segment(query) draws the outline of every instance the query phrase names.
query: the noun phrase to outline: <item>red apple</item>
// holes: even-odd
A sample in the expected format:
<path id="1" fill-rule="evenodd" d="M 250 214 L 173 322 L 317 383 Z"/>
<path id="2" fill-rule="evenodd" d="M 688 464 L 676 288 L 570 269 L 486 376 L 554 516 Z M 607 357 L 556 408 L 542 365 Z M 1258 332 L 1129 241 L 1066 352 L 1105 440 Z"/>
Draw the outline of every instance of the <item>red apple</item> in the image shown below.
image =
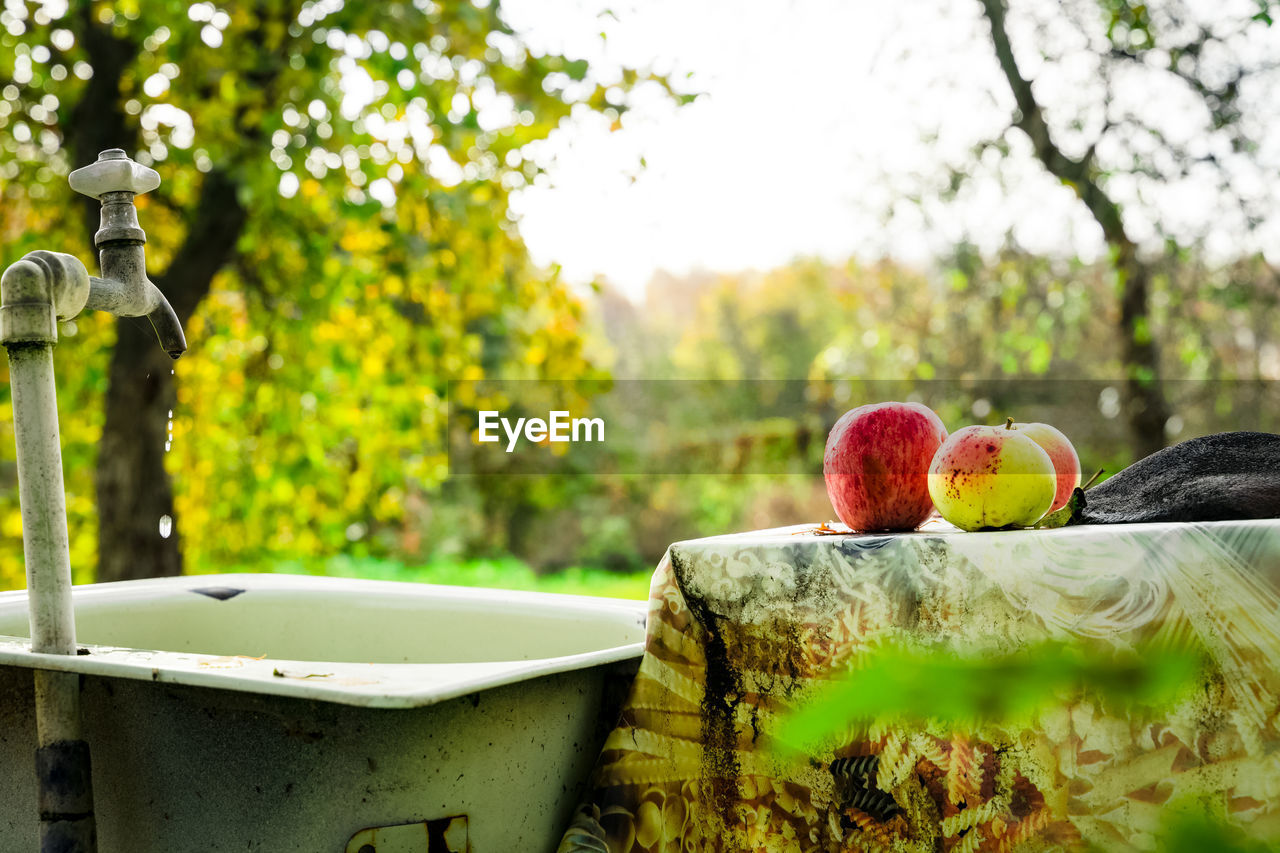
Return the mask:
<path id="1" fill-rule="evenodd" d="M 853 530 L 913 530 L 928 518 L 933 508 L 927 477 L 930 463 L 948 433 L 937 414 L 922 404 L 887 402 L 858 407 L 844 414 L 831 430 L 826 444 L 823 469 L 828 495 L 840 520 Z"/>
<path id="2" fill-rule="evenodd" d="M 1076 487 L 1080 485 L 1082 477 L 1081 465 L 1077 454 L 1072 444 L 1063 433 L 1054 427 L 1043 423 L 1014 423 L 1011 428 L 1034 440 L 1049 456 L 1055 468 L 1057 484 L 1053 503 L 1049 511 L 1057 511 L 1066 505 Z"/>

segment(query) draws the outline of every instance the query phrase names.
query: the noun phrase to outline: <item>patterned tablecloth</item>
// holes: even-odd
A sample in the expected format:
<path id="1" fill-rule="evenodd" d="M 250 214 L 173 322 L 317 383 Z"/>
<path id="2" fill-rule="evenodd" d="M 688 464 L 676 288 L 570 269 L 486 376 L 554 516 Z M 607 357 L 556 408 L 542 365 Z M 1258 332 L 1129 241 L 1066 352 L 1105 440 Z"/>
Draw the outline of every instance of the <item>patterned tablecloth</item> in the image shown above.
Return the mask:
<path id="1" fill-rule="evenodd" d="M 1142 524 L 966 534 L 937 521 L 910 535 L 816 535 L 811 528 L 792 528 L 682 542 L 671 546 L 653 579 L 645 656 L 619 724 L 605 744 L 587 800 L 563 838 L 560 853 L 691 851 L 996 850 L 1100 847 L 1107 850 L 1153 849 L 1171 803 L 1199 799 L 1256 837 L 1280 838 L 1280 519 L 1188 524 Z M 957 651 L 1021 648 L 1074 636 L 1120 648 L 1197 649 L 1210 660 L 1198 681 L 1156 719 L 1135 717 L 1082 693 L 1040 709 L 1026 723 L 979 723 L 962 732 L 934 725 L 851 725 L 847 733 L 802 756 L 765 747 L 793 708 L 888 637 L 925 641 Z"/>

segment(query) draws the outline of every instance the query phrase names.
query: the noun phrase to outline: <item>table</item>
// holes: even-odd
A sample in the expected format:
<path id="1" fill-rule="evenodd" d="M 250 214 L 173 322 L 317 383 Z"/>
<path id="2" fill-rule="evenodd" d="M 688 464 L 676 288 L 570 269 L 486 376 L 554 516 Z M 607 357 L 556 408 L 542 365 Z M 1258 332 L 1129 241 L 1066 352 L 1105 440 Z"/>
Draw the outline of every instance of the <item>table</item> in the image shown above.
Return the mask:
<path id="1" fill-rule="evenodd" d="M 599 758 L 588 796 L 563 838 L 559 853 L 693 851 L 991 850 L 1065 848 L 1152 849 L 1173 804 L 1200 803 L 1257 837 L 1280 837 L 1280 520 L 1069 527 L 1057 530 L 963 533 L 938 520 L 909 535 L 819 535 L 811 525 L 672 544 L 652 580 L 645 655 L 621 717 Z M 1156 720 L 1135 717 L 1090 694 L 1073 694 L 1039 709 L 1030 721 L 978 723 L 962 730 L 935 724 L 859 724 L 801 755 L 768 748 L 794 708 L 889 639 L 939 644 L 952 651 L 1011 649 L 1082 637 L 1112 648 L 1200 648 L 1210 659 L 1199 682 Z"/>

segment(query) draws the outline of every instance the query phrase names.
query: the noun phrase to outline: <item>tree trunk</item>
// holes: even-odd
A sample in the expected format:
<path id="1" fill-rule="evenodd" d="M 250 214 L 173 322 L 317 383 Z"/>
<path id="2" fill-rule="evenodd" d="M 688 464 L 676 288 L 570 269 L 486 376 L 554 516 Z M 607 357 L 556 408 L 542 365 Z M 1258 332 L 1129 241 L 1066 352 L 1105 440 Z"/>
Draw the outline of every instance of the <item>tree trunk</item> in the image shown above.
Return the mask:
<path id="1" fill-rule="evenodd" d="M 172 487 L 163 463 L 171 410 L 175 407 L 174 363 L 163 353 L 147 318 L 120 318 L 116 322 L 118 337 L 110 365 L 103 432 L 98 449 L 96 480 L 99 519 L 98 542 L 98 581 L 180 575 L 182 566 Z M 101 150 L 117 147 L 135 151 L 139 143 L 139 124 L 124 113 L 127 71 L 142 47 L 139 41 L 97 18 L 94 4 L 78 3 L 69 21 L 94 70 L 80 100 L 71 107 L 70 120 L 63 125 L 64 141 L 77 167 L 93 163 Z M 210 288 L 214 276 L 232 257 L 248 217 L 232 175 L 234 162 L 228 162 L 205 175 L 198 201 L 189 208 L 189 227 L 165 274 L 150 276 L 168 299 L 184 327 Z M 244 73 L 245 83 L 264 93 L 274 93 L 280 73 L 288 67 L 289 44 L 276 39 L 269 47 L 264 40 L 271 29 L 265 26 L 252 33 L 247 42 L 264 66 Z M 233 118 L 245 144 L 234 160 L 246 159 L 263 148 L 261 121 L 249 120 L 249 106 L 242 102 Z M 87 235 L 97 231 L 100 203 L 86 197 L 81 202 Z M 293 2 L 276 9 L 281 34 L 299 12 Z M 162 519 L 168 516 L 168 536 L 162 535 Z"/>
<path id="2" fill-rule="evenodd" d="M 1138 256 L 1137 247 L 1125 231 L 1121 207 L 1104 190 L 1092 149 L 1080 159 L 1069 158 L 1056 143 L 1028 79 L 1021 72 L 1014 57 L 1006 26 L 1006 0 L 979 0 L 991 28 L 992 40 L 998 62 L 1018 107 L 1013 124 L 1026 134 L 1038 159 L 1050 174 L 1072 187 L 1101 229 L 1113 254 L 1118 282 L 1117 291 L 1120 303 L 1121 358 L 1123 363 L 1125 412 L 1135 458 L 1142 458 L 1164 447 L 1169 408 L 1159 380 L 1159 358 L 1149 315 L 1150 269 Z"/>
<path id="3" fill-rule="evenodd" d="M 1150 267 L 1136 256 L 1136 247 L 1126 240 L 1117 257 L 1117 273 L 1122 279 L 1120 294 L 1120 325 L 1123 343 L 1122 358 L 1126 372 L 1125 393 L 1126 414 L 1135 458 L 1143 458 L 1165 447 L 1166 425 L 1170 416 L 1167 400 L 1161 385 L 1157 351 L 1149 317 Z"/>
<path id="4" fill-rule="evenodd" d="M 164 466 L 169 415 L 176 403 L 172 361 L 161 349 L 147 318 L 119 318 L 116 322 L 118 338 L 111 356 L 103 431 L 98 446 L 96 487 L 99 516 L 98 577 L 99 582 L 182 574 L 182 562 L 170 480 Z"/>
<path id="5" fill-rule="evenodd" d="M 182 574 L 182 560 L 172 486 L 164 462 L 170 412 L 175 408 L 174 362 L 164 352 L 148 319 L 140 317 L 117 319 L 118 337 L 110 363 L 103 432 L 98 447 L 96 486 L 99 516 L 98 537 L 98 581 L 110 581 Z M 184 327 L 210 288 L 214 276 L 231 257 L 248 215 L 238 199 L 236 183 L 225 172 L 214 170 L 205 177 L 195 218 L 167 273 L 152 279 L 169 300 Z M 170 519 L 162 532 L 162 518 Z"/>

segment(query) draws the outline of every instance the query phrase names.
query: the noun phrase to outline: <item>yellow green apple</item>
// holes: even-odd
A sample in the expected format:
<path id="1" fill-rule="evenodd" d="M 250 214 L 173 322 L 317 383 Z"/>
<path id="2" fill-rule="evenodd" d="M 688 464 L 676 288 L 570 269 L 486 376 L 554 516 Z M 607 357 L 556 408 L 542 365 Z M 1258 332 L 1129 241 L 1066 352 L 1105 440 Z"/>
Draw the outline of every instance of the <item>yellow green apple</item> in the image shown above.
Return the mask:
<path id="1" fill-rule="evenodd" d="M 1065 506 L 1069 500 L 1075 488 L 1080 485 L 1082 477 L 1081 463 L 1072 444 L 1062 432 L 1051 425 L 1032 422 L 1034 423 L 1013 423 L 1012 429 L 1032 439 L 1045 450 L 1054 466 L 1056 478 L 1056 489 L 1054 501 L 1049 511 L 1054 512 Z"/>
<path id="2" fill-rule="evenodd" d="M 1044 516 L 1054 502 L 1057 486 L 1055 468 L 1047 452 L 1031 438 L 1012 427 L 1012 419 L 1003 426 L 970 426 L 958 430 L 944 441 L 933 458 L 928 475 L 928 489 L 935 506 L 944 519 L 965 530 L 1032 525 Z"/>

